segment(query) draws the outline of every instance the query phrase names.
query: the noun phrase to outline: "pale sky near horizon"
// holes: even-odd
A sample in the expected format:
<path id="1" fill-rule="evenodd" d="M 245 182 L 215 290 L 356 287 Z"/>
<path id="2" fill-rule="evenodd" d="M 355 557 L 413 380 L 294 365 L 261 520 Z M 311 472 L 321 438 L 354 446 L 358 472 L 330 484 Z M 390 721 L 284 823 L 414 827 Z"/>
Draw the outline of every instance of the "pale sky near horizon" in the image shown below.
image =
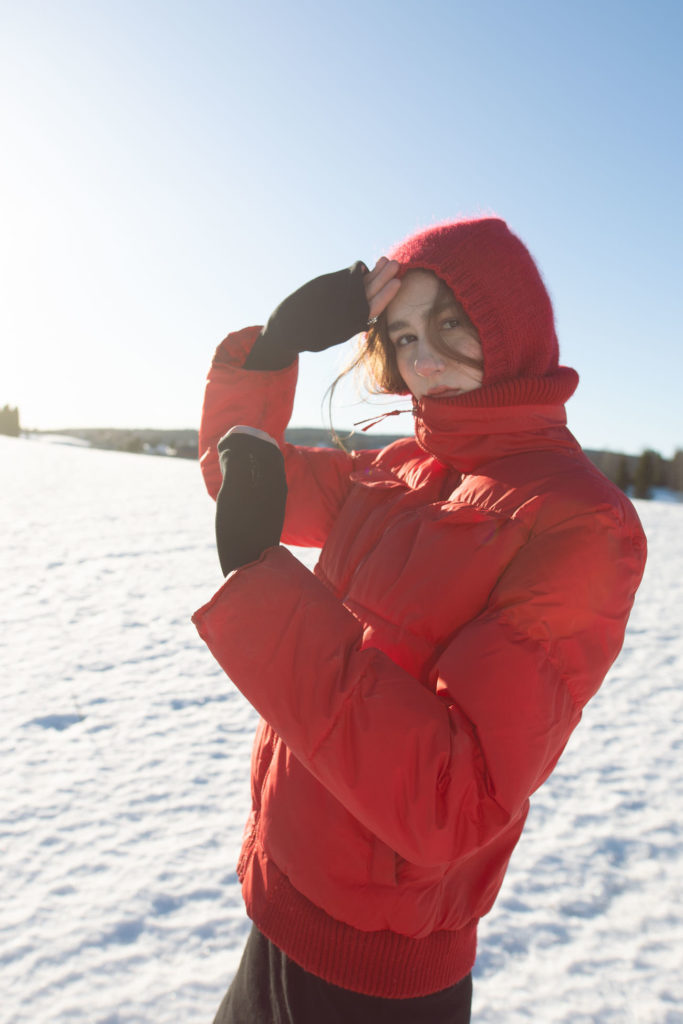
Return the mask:
<path id="1" fill-rule="evenodd" d="M 368 263 L 415 229 L 463 214 L 492 211 L 504 217 L 533 251 L 553 298 L 563 362 L 577 367 L 582 383 L 568 406 L 569 425 L 584 446 L 634 452 L 650 446 L 669 458 L 683 443 L 681 119 L 683 84 L 680 55 L 683 4 L 610 0 L 440 2 L 225 2 L 162 0 L 0 0 L 0 132 L 0 258 L 2 266 L 0 404 L 19 405 L 23 426 L 47 429 L 79 426 L 192 427 L 198 423 L 205 373 L 214 347 L 229 330 L 264 321 L 275 304 L 305 280 L 361 258 Z M 349 350 L 304 357 L 293 425 L 322 424 L 322 396 Z M 336 406 L 334 423 L 342 428 L 374 411 L 354 404 L 347 389 Z M 407 415 L 379 429 L 410 430 Z"/>

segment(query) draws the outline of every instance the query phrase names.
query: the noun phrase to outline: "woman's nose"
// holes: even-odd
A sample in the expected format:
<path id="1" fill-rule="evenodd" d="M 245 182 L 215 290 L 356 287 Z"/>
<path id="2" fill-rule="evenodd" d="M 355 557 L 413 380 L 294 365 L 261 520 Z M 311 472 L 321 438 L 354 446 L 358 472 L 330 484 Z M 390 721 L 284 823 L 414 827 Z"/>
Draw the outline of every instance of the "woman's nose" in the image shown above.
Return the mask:
<path id="1" fill-rule="evenodd" d="M 414 362 L 414 370 L 417 375 L 424 377 L 428 377 L 441 372 L 445 367 L 445 360 L 425 342 L 418 342 L 418 346 Z"/>

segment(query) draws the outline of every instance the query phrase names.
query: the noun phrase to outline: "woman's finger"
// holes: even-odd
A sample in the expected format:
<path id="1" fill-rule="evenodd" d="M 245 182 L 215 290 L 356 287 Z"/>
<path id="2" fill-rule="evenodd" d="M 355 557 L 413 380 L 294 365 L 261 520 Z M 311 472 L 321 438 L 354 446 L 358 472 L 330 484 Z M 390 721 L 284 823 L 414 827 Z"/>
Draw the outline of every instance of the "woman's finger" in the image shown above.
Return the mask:
<path id="1" fill-rule="evenodd" d="M 383 256 L 376 264 L 372 271 L 365 275 L 364 281 L 366 294 L 369 302 L 377 295 L 388 282 L 395 278 L 400 266 L 398 262 L 394 260 L 388 260 Z"/>
<path id="2" fill-rule="evenodd" d="M 390 260 L 386 257 L 380 257 L 371 271 L 369 271 L 365 278 L 366 282 L 374 282 L 381 278 L 391 277 L 397 272 L 399 265 L 396 260 Z"/>
<path id="3" fill-rule="evenodd" d="M 388 261 L 386 257 L 380 257 L 377 261 L 372 269 L 368 273 L 366 276 L 366 281 L 374 279 Z"/>
<path id="4" fill-rule="evenodd" d="M 401 280 L 395 277 L 391 277 L 372 298 L 368 297 L 368 302 L 371 320 L 382 313 L 397 294 L 401 286 Z"/>

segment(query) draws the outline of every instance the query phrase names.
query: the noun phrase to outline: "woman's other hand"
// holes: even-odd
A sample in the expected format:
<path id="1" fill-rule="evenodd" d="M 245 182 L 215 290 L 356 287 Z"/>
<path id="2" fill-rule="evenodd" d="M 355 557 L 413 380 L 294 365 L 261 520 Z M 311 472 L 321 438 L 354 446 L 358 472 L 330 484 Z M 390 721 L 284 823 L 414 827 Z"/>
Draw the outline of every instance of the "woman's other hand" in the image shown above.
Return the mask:
<path id="1" fill-rule="evenodd" d="M 220 564 L 224 575 L 259 558 L 265 549 L 279 544 L 284 520 L 287 490 L 283 456 L 276 441 L 265 432 L 248 426 L 235 426 L 217 443 L 223 482 L 216 500 L 216 540 Z"/>
<path id="2" fill-rule="evenodd" d="M 401 280 L 395 276 L 398 272 L 400 265 L 396 260 L 389 260 L 385 257 L 381 257 L 377 262 L 372 270 L 367 273 L 364 278 L 365 293 L 369 308 L 369 321 L 374 321 L 384 310 L 397 294 L 401 286 Z"/>

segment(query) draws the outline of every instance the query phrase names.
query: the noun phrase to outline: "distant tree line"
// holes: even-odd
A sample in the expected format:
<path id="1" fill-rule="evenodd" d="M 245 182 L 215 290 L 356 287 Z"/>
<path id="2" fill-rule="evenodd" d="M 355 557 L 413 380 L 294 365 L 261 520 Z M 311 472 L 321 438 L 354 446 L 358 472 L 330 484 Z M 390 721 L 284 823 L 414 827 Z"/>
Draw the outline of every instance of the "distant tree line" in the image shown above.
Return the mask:
<path id="1" fill-rule="evenodd" d="M 586 455 L 608 478 L 630 496 L 638 498 L 650 498 L 654 488 L 664 488 L 683 493 L 683 450 L 677 450 L 672 459 L 666 460 L 656 451 L 647 448 L 639 455 L 629 455 L 608 451 L 586 450 Z M 80 438 L 95 447 L 143 454 L 168 455 L 191 459 L 197 459 L 198 435 L 196 429 L 178 429 L 174 430 L 152 429 L 81 428 L 58 431 L 64 434 Z M 285 439 L 293 444 L 335 447 L 334 442 L 329 432 L 322 428 L 287 428 Z M 360 434 L 341 438 L 348 449 L 380 448 L 396 440 L 396 435 Z M 0 433 L 19 436 L 19 410 L 5 406 L 0 412 Z"/>
<path id="2" fill-rule="evenodd" d="M 20 433 L 19 412 L 18 408 L 5 405 L 0 411 L 0 434 L 9 436 L 18 437 Z"/>
<path id="3" fill-rule="evenodd" d="M 647 499 L 652 497 L 653 488 L 667 488 L 674 491 L 683 492 L 683 450 L 677 450 L 672 459 L 666 460 L 657 452 L 647 448 L 639 456 L 633 456 L 610 452 L 598 451 L 587 451 L 586 454 L 603 473 L 618 486 L 633 497 Z"/>

